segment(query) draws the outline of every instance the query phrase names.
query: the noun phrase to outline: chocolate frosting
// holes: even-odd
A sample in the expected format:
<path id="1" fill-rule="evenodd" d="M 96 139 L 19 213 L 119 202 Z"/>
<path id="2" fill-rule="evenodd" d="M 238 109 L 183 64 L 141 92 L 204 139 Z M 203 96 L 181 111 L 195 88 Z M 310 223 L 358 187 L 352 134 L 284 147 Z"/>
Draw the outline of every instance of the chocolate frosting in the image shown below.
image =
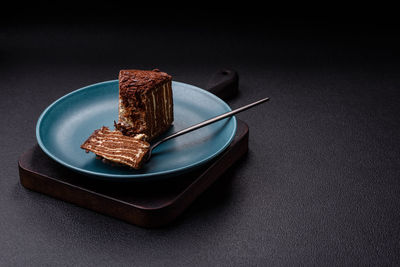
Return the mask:
<path id="1" fill-rule="evenodd" d="M 150 89 L 162 84 L 167 81 L 171 81 L 172 77 L 166 73 L 156 69 L 152 70 L 121 70 L 119 74 L 119 86 L 120 94 L 124 100 L 138 94 L 141 94 Z"/>

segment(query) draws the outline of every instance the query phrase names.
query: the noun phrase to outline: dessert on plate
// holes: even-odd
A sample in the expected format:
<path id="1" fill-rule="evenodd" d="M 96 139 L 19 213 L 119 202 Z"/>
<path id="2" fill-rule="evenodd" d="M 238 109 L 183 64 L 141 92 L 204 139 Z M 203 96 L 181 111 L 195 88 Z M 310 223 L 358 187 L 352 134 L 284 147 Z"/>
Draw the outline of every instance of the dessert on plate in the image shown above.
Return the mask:
<path id="1" fill-rule="evenodd" d="M 156 69 L 151 71 L 139 70 L 121 70 L 119 74 L 119 112 L 118 123 L 115 124 L 116 129 L 120 130 L 124 135 L 133 136 L 140 134 L 144 134 L 144 139 L 150 141 L 164 132 L 170 127 L 173 121 L 173 100 L 171 83 L 172 77 L 166 73 Z"/>
<path id="2" fill-rule="evenodd" d="M 140 169 L 146 158 L 150 145 L 148 142 L 144 141 L 139 138 L 124 136 L 120 131 L 116 130 L 112 131 L 108 128 L 103 126 L 102 128 L 95 130 L 92 134 L 80 147 L 88 152 L 91 151 L 98 156 L 113 162 L 129 166 L 135 169 Z"/>
<path id="3" fill-rule="evenodd" d="M 155 138 L 166 131 L 172 124 L 174 119 L 173 112 L 172 77 L 164 72 L 155 69 L 153 70 L 121 70 L 119 74 L 119 92 L 118 115 L 118 122 L 114 122 L 115 130 L 113 131 L 104 126 L 100 129 L 94 131 L 92 134 L 80 147 L 88 152 L 91 151 L 98 156 L 110 161 L 125 165 L 135 169 L 141 168 L 145 160 L 150 147 L 149 141 Z"/>

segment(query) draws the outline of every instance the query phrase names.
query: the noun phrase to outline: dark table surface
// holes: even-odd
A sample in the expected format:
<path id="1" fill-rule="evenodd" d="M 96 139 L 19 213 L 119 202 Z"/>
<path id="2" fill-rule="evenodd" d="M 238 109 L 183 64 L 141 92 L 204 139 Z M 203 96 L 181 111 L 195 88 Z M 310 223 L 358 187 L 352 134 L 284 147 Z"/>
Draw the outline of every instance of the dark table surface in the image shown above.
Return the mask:
<path id="1" fill-rule="evenodd" d="M 0 240 L 0 265 L 139 265 L 223 265 L 388 265 L 400 264 L 400 113 L 399 37 L 397 29 L 373 25 L 327 25 L 323 26 L 290 24 L 263 26 L 257 23 L 235 21 L 231 23 L 202 23 L 200 19 L 191 21 L 186 15 L 185 20 L 165 23 L 95 21 L 91 20 L 49 23 L 45 21 L 4 23 L 0 27 L 0 111 L 1 115 Z M 86 85 L 116 78 L 119 70 L 124 68 L 152 69 L 158 68 L 171 74 L 175 80 L 205 87 L 210 76 L 221 68 L 236 69 L 240 76 L 240 95 L 227 103 L 234 108 L 266 96 L 272 97 L 270 102 L 238 115 L 250 127 L 249 154 L 232 170 L 230 180 L 214 186 L 203 195 L 173 224 L 161 229 L 145 229 L 27 190 L 20 185 L 17 164 L 18 156 L 36 143 L 35 128 L 37 118 L 48 105 L 63 95 Z"/>

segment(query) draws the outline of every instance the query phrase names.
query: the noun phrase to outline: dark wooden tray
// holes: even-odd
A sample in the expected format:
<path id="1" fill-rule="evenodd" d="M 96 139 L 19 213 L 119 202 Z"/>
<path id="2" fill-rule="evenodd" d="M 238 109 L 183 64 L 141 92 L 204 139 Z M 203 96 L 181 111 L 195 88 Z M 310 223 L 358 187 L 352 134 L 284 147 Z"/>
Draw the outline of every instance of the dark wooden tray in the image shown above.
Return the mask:
<path id="1" fill-rule="evenodd" d="M 77 205 L 86 208 L 144 227 L 159 227 L 172 221 L 184 211 L 193 201 L 220 177 L 228 169 L 243 156 L 245 155 L 248 149 L 248 126 L 238 119 L 238 130 L 233 142 L 217 159 L 198 170 L 181 176 L 162 181 L 144 182 L 112 182 L 91 178 L 70 170 L 52 160 L 36 145 L 21 156 L 19 160 L 19 166 L 20 182 L 24 187 Z"/>
<path id="2" fill-rule="evenodd" d="M 175 177 L 159 181 L 145 182 L 116 182 L 101 180 L 75 172 L 59 164 L 51 159 L 36 145 L 21 155 L 18 163 L 19 167 L 20 181 L 24 187 L 95 211 L 104 214 L 144 227 L 158 227 L 169 223 L 179 216 L 193 201 L 215 182 L 236 162 L 245 155 L 248 149 L 248 126 L 243 122 L 239 120 L 236 135 L 232 143 L 224 152 L 211 162 L 192 172 Z M 208 90 L 225 98 L 234 96 L 237 92 L 238 76 L 234 71 L 224 70 L 215 74 L 213 84 Z"/>

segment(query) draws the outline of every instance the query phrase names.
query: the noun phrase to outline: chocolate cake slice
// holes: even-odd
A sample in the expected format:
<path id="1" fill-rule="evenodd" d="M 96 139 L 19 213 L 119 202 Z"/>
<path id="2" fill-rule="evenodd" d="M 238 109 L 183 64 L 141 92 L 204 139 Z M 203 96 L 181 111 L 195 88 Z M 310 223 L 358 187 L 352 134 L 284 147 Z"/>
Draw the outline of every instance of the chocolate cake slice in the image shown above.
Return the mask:
<path id="1" fill-rule="evenodd" d="M 81 146 L 86 152 L 90 151 L 101 157 L 110 161 L 129 166 L 135 169 L 140 169 L 145 159 L 150 147 L 150 144 L 136 137 L 131 137 L 125 136 L 119 131 L 112 131 L 108 128 L 103 126 L 101 129 L 95 130 L 92 134 Z"/>
<path id="2" fill-rule="evenodd" d="M 124 135 L 133 136 L 137 134 L 144 134 L 146 140 L 151 140 L 163 133 L 170 127 L 174 119 L 173 114 L 173 100 L 171 82 L 173 77 L 156 69 L 151 71 L 141 70 L 121 70 L 119 74 L 119 112 L 118 123 L 115 124 L 116 129 L 122 132 Z"/>

